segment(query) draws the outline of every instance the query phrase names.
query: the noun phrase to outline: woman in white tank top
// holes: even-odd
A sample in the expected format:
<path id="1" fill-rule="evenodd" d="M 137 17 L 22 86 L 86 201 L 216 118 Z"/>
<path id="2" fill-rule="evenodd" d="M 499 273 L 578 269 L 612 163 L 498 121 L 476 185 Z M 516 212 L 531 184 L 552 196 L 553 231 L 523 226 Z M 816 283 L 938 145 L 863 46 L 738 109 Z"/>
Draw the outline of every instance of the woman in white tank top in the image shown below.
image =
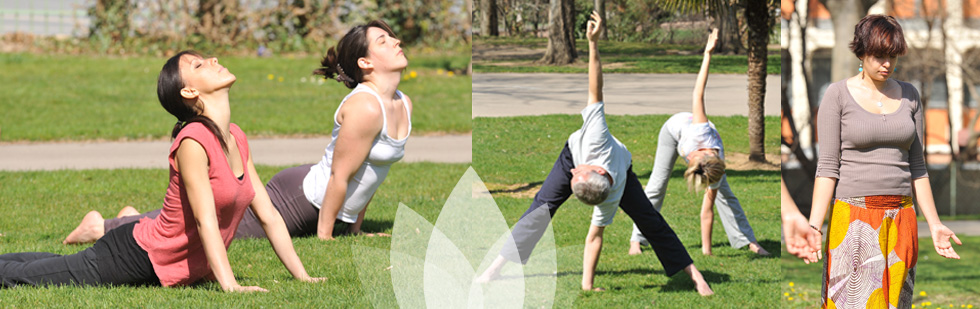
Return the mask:
<path id="1" fill-rule="evenodd" d="M 711 56 L 717 36 L 717 28 L 710 35 L 705 48 L 703 62 L 695 84 L 691 113 L 677 113 L 664 123 L 660 131 L 654 166 L 644 192 L 658 212 L 663 204 L 670 173 L 678 156 L 682 157 L 689 164 L 684 176 L 692 190 L 705 190 L 701 205 L 701 226 L 702 254 L 711 255 L 711 238 L 714 213 L 713 208 L 717 206 L 722 223 L 732 247 L 737 248 L 748 246 L 751 251 L 766 256 L 770 254 L 758 244 L 747 218 L 738 200 L 729 186 L 725 176 L 724 149 L 719 134 L 705 113 L 704 96 Z M 634 224 L 629 254 L 637 254 L 641 252 L 640 245 L 647 241 Z"/>
<path id="2" fill-rule="evenodd" d="M 313 74 L 335 79 L 353 90 L 343 100 L 332 117 L 332 140 L 317 164 L 292 167 L 279 172 L 267 183 L 266 188 L 271 200 L 286 224 L 291 236 L 303 236 L 316 233 L 319 238 L 327 240 L 333 239 L 332 233 L 337 222 L 342 222 L 348 227 L 339 233 L 348 234 L 359 234 L 365 211 L 376 190 L 384 180 L 391 165 L 404 157 L 404 146 L 410 134 L 412 103 L 409 97 L 397 90 L 403 69 L 409 64 L 397 39 L 389 26 L 380 20 L 352 28 L 339 42 L 336 47 L 331 47 L 321 62 L 322 67 L 314 70 Z M 98 213 L 88 215 L 64 243 L 82 243 L 95 241 L 111 229 L 129 222 L 159 215 L 159 210 L 141 214 L 127 205 L 116 218 L 106 220 Z M 266 237 L 261 225 L 250 209 L 244 216 L 234 238 Z"/>

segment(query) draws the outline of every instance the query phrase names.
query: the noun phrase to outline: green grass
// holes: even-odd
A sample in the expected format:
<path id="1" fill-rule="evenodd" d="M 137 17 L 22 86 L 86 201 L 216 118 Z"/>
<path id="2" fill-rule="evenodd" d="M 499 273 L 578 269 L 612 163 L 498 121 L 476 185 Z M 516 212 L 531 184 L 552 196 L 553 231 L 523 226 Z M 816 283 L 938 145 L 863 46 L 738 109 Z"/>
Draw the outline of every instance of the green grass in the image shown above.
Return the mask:
<path id="1" fill-rule="evenodd" d="M 964 308 L 960 305 L 970 305 L 980 308 L 980 288 L 976 285 L 980 280 L 980 272 L 975 265 L 980 256 L 980 236 L 960 236 L 963 246 L 953 246 L 962 259 L 958 260 L 946 259 L 938 255 L 933 248 L 931 238 L 919 238 L 919 258 L 917 264 L 913 303 L 919 308 L 952 308 Z M 821 281 L 821 272 L 823 261 L 807 265 L 800 260 L 784 251 L 780 262 L 784 276 L 780 286 L 781 306 L 787 308 L 816 308 L 820 307 Z M 932 304 L 924 307 L 925 301 Z M 924 291 L 926 296 L 920 295 Z"/>
<path id="2" fill-rule="evenodd" d="M 236 240 L 228 251 L 229 260 L 239 283 L 243 285 L 257 285 L 269 289 L 270 293 L 239 294 L 223 293 L 215 282 L 187 288 L 134 287 L 93 288 L 65 287 L 41 288 L 25 287 L 2 290 L 1 307 L 68 307 L 111 306 L 222 307 L 261 306 L 351 308 L 362 308 L 371 306 L 362 290 L 357 271 L 360 260 L 352 254 L 351 245 L 359 245 L 388 249 L 391 238 L 341 237 L 331 242 L 323 242 L 314 237 L 293 239 L 297 252 L 311 275 L 329 277 L 325 283 L 307 284 L 295 281 L 275 256 L 267 240 Z M 72 230 L 87 211 L 97 210 L 110 217 L 125 205 L 133 205 L 142 210 L 159 207 L 167 186 L 167 171 L 163 169 L 119 169 L 45 172 L 0 172 L 0 201 L 5 215 L 0 217 L 0 253 L 34 251 L 72 254 L 88 246 L 63 246 L 60 241 Z M 403 163 L 394 165 L 387 180 L 379 189 L 371 205 L 364 227 L 367 232 L 384 231 L 390 233 L 398 203 L 403 203 L 431 222 L 435 221 L 448 195 L 466 169 L 463 164 Z M 262 179 L 267 180 L 284 167 L 258 166 L 258 171 Z"/>
<path id="3" fill-rule="evenodd" d="M 677 45 L 673 44 L 655 45 L 648 43 L 603 41 L 599 48 L 604 65 L 604 72 L 611 73 L 698 73 L 703 58 L 697 51 L 704 47 L 697 45 Z M 540 65 L 533 63 L 540 58 L 547 46 L 547 38 L 474 37 L 474 50 L 490 48 L 502 49 L 511 48 L 524 48 L 539 49 L 540 53 L 531 53 L 515 56 L 474 58 L 473 70 L 478 73 L 499 73 L 506 72 L 527 73 L 531 72 L 552 73 L 587 73 L 587 40 L 576 40 L 576 47 L 579 57 L 574 64 L 559 66 Z M 713 55 L 712 60 L 711 73 L 726 74 L 745 74 L 747 66 L 747 55 Z M 767 74 L 779 74 L 781 66 L 779 53 L 768 55 Z"/>
<path id="4" fill-rule="evenodd" d="M 603 253 L 597 270 L 596 285 L 609 290 L 601 293 L 578 292 L 581 278 L 582 244 L 589 227 L 592 209 L 571 198 L 557 213 L 553 222 L 558 250 L 559 290 L 577 292 L 560 294 L 555 304 L 572 304 L 585 307 L 651 307 L 695 308 L 724 307 L 769 308 L 778 306 L 777 294 L 780 272 L 777 258 L 761 258 L 746 250 L 731 249 L 719 222 L 713 228 L 712 242 L 714 257 L 700 255 L 699 206 L 700 196 L 687 192 L 681 176 L 684 164 L 677 164 L 672 174 L 663 213 L 717 294 L 704 300 L 693 291 L 693 283 L 682 273 L 668 278 L 651 250 L 635 257 L 627 254 L 632 222 L 622 211 L 618 211 L 615 222 L 605 229 Z M 536 187 L 544 180 L 568 135 L 582 124 L 579 116 L 552 115 L 548 116 L 474 119 L 473 149 L 483 149 L 473 153 L 474 168 L 491 188 L 512 185 L 530 184 Z M 779 171 L 729 171 L 729 180 L 748 216 L 760 243 L 771 252 L 778 252 L 780 233 L 776 190 Z M 649 177 L 656 145 L 656 133 L 667 115 L 606 116 L 612 133 L 629 148 L 633 155 L 634 171 L 644 184 Z M 745 151 L 744 117 L 713 117 L 712 121 L 720 128 L 728 151 Z M 531 203 L 531 197 L 497 193 L 493 196 L 509 224 L 514 224 Z M 767 135 L 767 146 L 772 154 L 776 152 L 776 118 L 770 117 L 766 120 L 771 134 Z"/>
<path id="5" fill-rule="evenodd" d="M 60 55 L 0 54 L 0 84 L 4 84 L 4 99 L 0 103 L 4 116 L 0 123 L 0 141 L 18 141 L 154 139 L 168 137 L 176 119 L 161 107 L 156 96 L 156 82 L 159 71 L 166 59 L 141 57 L 107 57 Z M 314 82 L 310 72 L 320 65 L 317 57 L 284 57 L 268 58 L 242 57 L 220 57 L 220 61 L 238 77 L 231 91 L 232 120 L 252 136 L 267 135 L 329 135 L 332 128 L 332 117 L 341 100 L 350 90 L 335 81 Z M 471 76 L 438 74 L 439 69 L 464 69 L 469 59 L 468 55 L 413 55 L 406 73 L 417 71 L 417 78 L 404 79 L 399 88 L 413 99 L 413 127 L 416 134 L 449 133 L 465 133 L 471 130 L 471 103 L 472 81 Z"/>

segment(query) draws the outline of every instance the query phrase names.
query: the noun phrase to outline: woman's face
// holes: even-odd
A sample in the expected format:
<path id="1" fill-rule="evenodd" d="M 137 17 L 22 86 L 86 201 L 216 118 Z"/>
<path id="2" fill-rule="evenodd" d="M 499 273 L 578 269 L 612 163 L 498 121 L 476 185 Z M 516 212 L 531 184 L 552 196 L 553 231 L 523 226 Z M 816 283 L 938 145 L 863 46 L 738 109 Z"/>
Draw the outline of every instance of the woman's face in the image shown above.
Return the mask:
<path id="1" fill-rule="evenodd" d="M 194 89 L 201 93 L 211 93 L 221 89 L 230 87 L 236 80 L 236 76 L 234 75 L 219 63 L 217 58 L 203 58 L 199 56 L 189 54 L 181 56 L 180 63 L 180 71 L 181 77 L 184 83 L 184 89 Z"/>
<path id="2" fill-rule="evenodd" d="M 877 56 L 873 55 L 868 55 L 862 60 L 863 66 L 863 73 L 865 74 L 874 80 L 880 81 L 884 81 L 888 79 L 894 71 L 897 63 L 897 56 L 893 55 L 881 55 Z"/>
<path id="3" fill-rule="evenodd" d="M 369 27 L 367 31 L 368 47 L 368 53 L 366 58 L 373 64 L 375 70 L 386 71 L 401 71 L 408 65 L 408 61 L 404 54 L 400 45 L 401 41 L 398 39 L 390 36 L 385 30 L 375 27 Z"/>

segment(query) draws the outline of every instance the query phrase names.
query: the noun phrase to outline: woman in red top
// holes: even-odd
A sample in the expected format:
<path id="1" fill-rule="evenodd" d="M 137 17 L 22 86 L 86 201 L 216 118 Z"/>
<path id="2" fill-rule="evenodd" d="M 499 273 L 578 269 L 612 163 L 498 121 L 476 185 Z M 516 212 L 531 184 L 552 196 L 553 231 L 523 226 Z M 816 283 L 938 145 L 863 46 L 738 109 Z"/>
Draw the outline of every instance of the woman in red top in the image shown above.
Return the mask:
<path id="1" fill-rule="evenodd" d="M 296 254 L 282 219 L 274 208 L 253 166 L 245 135 L 236 125 L 230 123 L 229 90 L 237 78 L 212 58 L 206 59 L 194 52 L 184 51 L 169 59 L 161 71 L 158 83 L 158 97 L 163 107 L 179 119 L 173 131 L 174 142 L 170 152 L 170 182 L 160 216 L 130 223 L 109 231 L 91 247 L 76 254 L 64 256 L 47 253 L 15 253 L 0 255 L 0 287 L 11 287 L 21 285 L 108 285 L 135 284 L 188 285 L 207 277 L 216 279 L 224 291 L 267 291 L 257 286 L 242 287 L 236 282 L 227 258 L 227 249 L 247 206 L 251 208 L 261 222 L 279 258 L 294 277 L 305 282 L 316 282 L 324 279 L 310 277 Z"/>

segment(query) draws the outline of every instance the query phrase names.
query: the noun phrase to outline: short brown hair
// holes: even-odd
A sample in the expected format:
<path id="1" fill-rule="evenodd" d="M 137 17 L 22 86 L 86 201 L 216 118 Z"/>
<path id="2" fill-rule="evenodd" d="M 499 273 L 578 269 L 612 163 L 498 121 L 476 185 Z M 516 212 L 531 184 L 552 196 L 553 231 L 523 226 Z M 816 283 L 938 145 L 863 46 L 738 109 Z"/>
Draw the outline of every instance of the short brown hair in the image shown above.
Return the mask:
<path id="1" fill-rule="evenodd" d="M 898 56 L 903 55 L 907 52 L 907 47 L 902 28 L 895 18 L 891 16 L 881 15 L 868 15 L 861 19 L 855 28 L 853 41 L 849 45 L 850 49 L 858 58 L 862 58 L 868 55 L 881 56 Z"/>

